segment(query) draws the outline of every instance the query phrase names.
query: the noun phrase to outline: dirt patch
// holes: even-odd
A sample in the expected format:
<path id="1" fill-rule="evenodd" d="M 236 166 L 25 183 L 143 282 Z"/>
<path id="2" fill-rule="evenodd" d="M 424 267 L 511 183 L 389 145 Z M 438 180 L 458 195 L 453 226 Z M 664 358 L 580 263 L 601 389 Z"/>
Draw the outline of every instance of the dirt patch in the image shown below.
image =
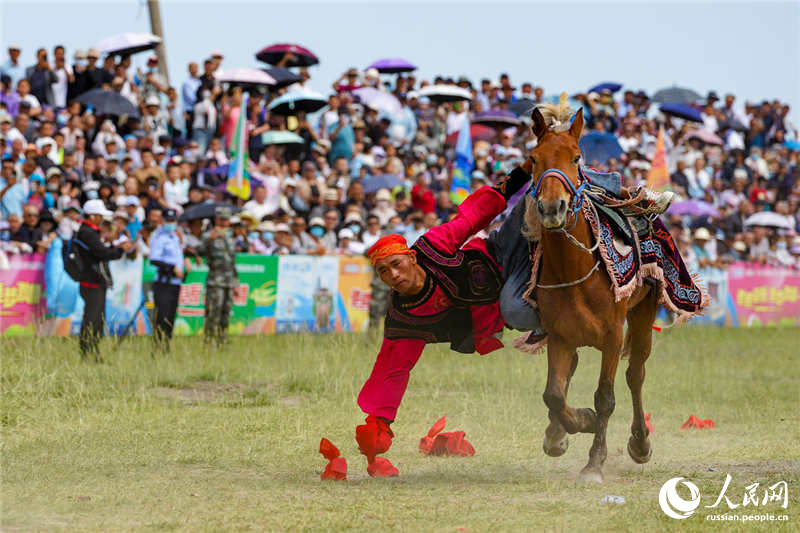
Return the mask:
<path id="1" fill-rule="evenodd" d="M 173 387 L 161 386 L 150 389 L 156 396 L 179 400 L 188 405 L 204 403 L 218 403 L 233 407 L 262 406 L 276 403 L 289 408 L 300 408 L 304 400 L 299 396 L 284 396 L 280 394 L 279 387 L 273 383 L 266 382 L 249 384 L 237 383 L 222 383 L 210 381 L 199 380 L 182 387 Z"/>

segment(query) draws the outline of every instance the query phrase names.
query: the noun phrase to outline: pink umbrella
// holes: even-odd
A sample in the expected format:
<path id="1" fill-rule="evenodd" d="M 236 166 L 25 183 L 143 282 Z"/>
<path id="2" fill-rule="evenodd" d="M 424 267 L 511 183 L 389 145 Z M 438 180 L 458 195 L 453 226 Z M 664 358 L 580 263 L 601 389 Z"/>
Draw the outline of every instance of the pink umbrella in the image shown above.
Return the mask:
<path id="1" fill-rule="evenodd" d="M 282 66 L 287 67 L 298 67 L 309 66 L 320 63 L 318 57 L 307 49 L 297 44 L 285 43 L 279 43 L 267 47 L 256 53 L 256 58 L 261 61 L 274 65 L 278 65 L 287 52 L 295 57 Z"/>
<path id="2" fill-rule="evenodd" d="M 217 71 L 215 74 L 216 79 L 221 82 L 256 85 L 267 85 L 271 86 L 276 84 L 276 80 L 266 72 L 262 70 L 253 68 L 234 68 Z"/>
<path id="3" fill-rule="evenodd" d="M 717 145 L 720 146 L 724 145 L 724 141 L 720 137 L 713 133 L 709 131 L 702 128 L 699 128 L 692 131 L 687 137 L 687 139 L 695 138 L 707 144 Z"/>

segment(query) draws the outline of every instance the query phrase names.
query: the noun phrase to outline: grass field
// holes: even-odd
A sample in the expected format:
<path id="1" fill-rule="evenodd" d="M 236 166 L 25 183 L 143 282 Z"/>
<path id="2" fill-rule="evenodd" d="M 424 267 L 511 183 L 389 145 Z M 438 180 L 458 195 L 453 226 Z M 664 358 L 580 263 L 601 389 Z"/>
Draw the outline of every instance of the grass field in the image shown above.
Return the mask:
<path id="1" fill-rule="evenodd" d="M 654 456 L 649 465 L 635 465 L 625 451 L 631 419 L 631 403 L 621 364 L 616 387 L 617 407 L 608 429 L 609 452 L 603 485 L 578 484 L 576 475 L 586 462 L 591 435 L 572 435 L 569 452 L 557 459 L 544 456 L 540 445 L 548 417 L 542 399 L 547 359 L 506 349 L 486 357 L 460 355 L 440 346 L 428 347 L 419 362 L 393 429 L 396 437 L 388 456 L 401 471 L 400 478 L 371 480 L 354 441 L 354 426 L 364 419 L 354 400 L 373 363 L 378 342 L 359 335 L 320 336 L 304 335 L 234 338 L 229 348 L 208 354 L 198 338 L 177 338 L 170 356 L 151 359 L 148 339 L 131 339 L 114 352 L 108 339 L 106 364 L 81 364 L 74 339 L 2 339 L 2 531 L 290 531 L 299 530 L 508 531 L 735 531 L 800 530 L 800 331 L 796 329 L 738 330 L 683 328 L 657 334 L 644 389 L 645 410 L 652 413 Z M 707 522 L 704 515 L 727 511 L 727 504 L 710 510 L 728 474 L 733 478 L 726 494 L 735 503 L 741 503 L 747 484 L 787 481 L 790 493 L 788 510 L 774 503 L 730 511 L 729 515 L 788 514 L 788 523 Z M 477 452 L 472 458 L 428 458 L 417 452 L 419 440 L 434 421 L 446 412 L 449 430 L 464 429 Z M 684 520 L 669 519 L 659 508 L 658 494 L 663 482 L 682 475 L 698 485 L 703 499 L 694 515 Z M 572 406 L 591 406 L 600 360 L 598 352 L 584 349 L 570 392 Z M 337 444 L 349 463 L 348 482 L 320 482 L 325 461 L 316 451 L 322 435 Z M 690 414 L 716 421 L 713 430 L 679 430 Z M 607 494 L 625 496 L 624 505 L 600 505 L 600 499 Z"/>

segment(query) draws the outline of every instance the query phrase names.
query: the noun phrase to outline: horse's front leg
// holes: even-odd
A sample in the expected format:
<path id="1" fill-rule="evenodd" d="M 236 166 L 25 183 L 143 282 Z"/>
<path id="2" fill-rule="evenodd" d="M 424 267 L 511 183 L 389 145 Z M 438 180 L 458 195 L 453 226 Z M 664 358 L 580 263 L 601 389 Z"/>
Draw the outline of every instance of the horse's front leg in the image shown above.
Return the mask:
<path id="1" fill-rule="evenodd" d="M 596 421 L 594 439 L 589 452 L 589 461 L 580 474 L 580 479 L 589 482 L 603 482 L 602 468 L 607 456 L 606 435 L 608 420 L 615 408 L 614 383 L 617 366 L 620 356 L 621 338 L 609 343 L 603 348 L 601 372 L 594 398 L 596 414 Z"/>
<path id="2" fill-rule="evenodd" d="M 558 420 L 565 431 L 571 434 L 579 432 L 588 433 L 594 433 L 596 416 L 591 408 L 582 408 L 576 409 L 568 406 L 566 402 L 567 384 L 577 362 L 575 355 L 575 346 L 570 346 L 556 335 L 551 333 L 549 338 L 547 351 L 548 359 L 548 377 L 543 399 L 549 410 L 550 420 Z"/>
<path id="3" fill-rule="evenodd" d="M 558 457 L 562 455 L 567 451 L 569 443 L 567 432 L 561 422 L 557 413 L 551 409 L 548 414 L 550 422 L 545 431 L 545 436 L 543 442 L 543 449 L 546 454 L 552 457 Z M 579 359 L 576 350 L 572 356 L 571 366 L 566 379 L 566 383 L 564 389 L 564 396 L 567 397 L 570 381 L 576 369 Z"/>

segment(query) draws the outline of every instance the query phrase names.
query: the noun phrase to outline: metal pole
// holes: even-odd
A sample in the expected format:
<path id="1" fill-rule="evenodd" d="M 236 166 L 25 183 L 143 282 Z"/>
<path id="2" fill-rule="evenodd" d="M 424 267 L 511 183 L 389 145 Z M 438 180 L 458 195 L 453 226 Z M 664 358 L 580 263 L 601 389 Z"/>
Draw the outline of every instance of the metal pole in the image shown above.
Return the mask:
<path id="1" fill-rule="evenodd" d="M 159 71 L 166 81 L 169 87 L 169 77 L 167 65 L 165 42 L 161 19 L 160 9 L 158 0 L 147 0 L 152 34 L 161 38 L 161 42 L 155 49 L 159 62 Z"/>

